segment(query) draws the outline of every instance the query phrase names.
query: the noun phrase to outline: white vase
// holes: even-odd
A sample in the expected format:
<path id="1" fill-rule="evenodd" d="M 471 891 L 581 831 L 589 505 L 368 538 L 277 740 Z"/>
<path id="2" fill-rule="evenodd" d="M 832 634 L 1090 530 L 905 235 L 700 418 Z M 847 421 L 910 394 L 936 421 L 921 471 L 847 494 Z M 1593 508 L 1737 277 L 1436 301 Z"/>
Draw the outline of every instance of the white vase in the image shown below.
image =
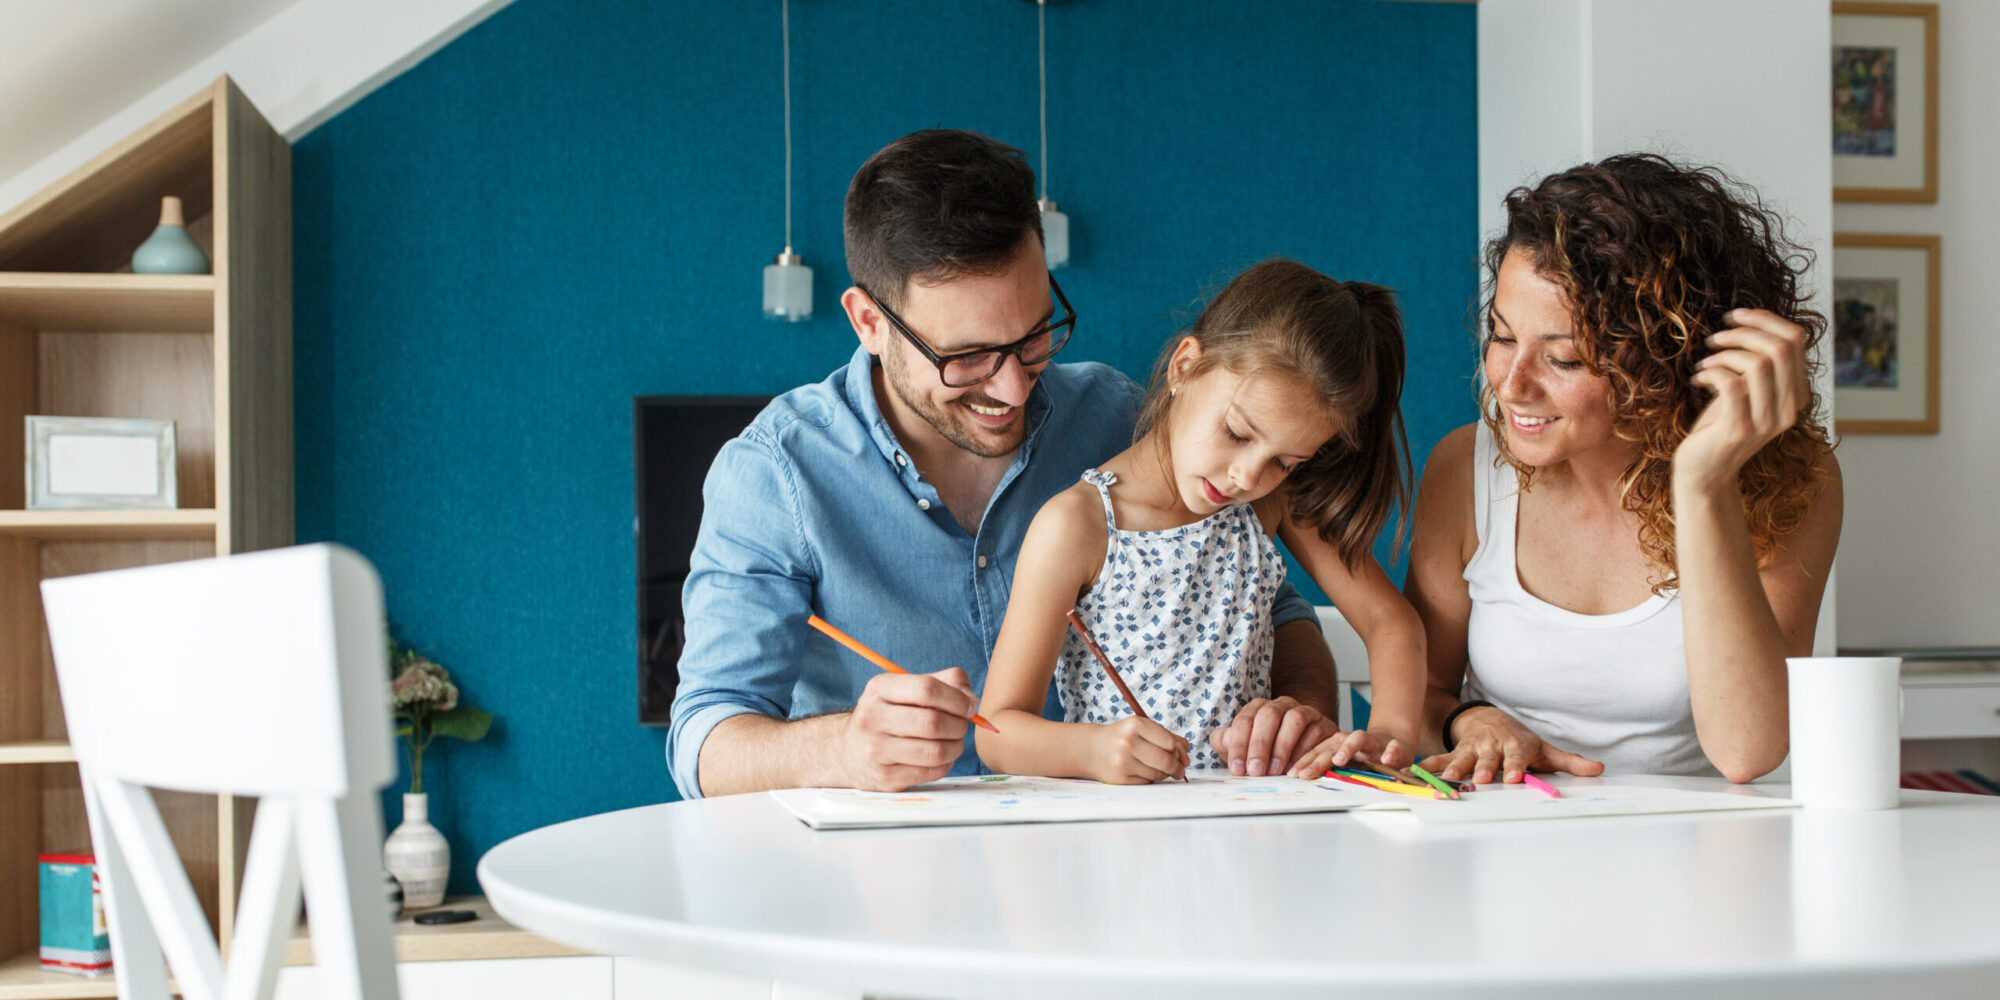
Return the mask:
<path id="1" fill-rule="evenodd" d="M 403 886 L 403 907 L 413 909 L 437 906 L 442 902 L 450 868 L 449 845 L 445 838 L 428 820 L 428 804 L 427 793 L 403 795 L 404 813 L 402 823 L 389 835 L 384 850 L 384 865 Z"/>

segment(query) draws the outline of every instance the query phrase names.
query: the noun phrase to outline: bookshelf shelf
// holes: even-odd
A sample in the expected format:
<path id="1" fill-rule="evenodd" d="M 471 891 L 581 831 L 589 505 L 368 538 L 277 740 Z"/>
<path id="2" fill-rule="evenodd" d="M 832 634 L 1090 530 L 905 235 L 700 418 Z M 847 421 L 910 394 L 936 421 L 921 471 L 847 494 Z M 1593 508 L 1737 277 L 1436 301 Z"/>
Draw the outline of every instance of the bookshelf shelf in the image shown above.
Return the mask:
<path id="1" fill-rule="evenodd" d="M 74 332 L 159 332 L 212 333 L 214 328 L 216 278 L 211 275 L 160 275 L 0 272 L 0 321 L 34 329 Z"/>

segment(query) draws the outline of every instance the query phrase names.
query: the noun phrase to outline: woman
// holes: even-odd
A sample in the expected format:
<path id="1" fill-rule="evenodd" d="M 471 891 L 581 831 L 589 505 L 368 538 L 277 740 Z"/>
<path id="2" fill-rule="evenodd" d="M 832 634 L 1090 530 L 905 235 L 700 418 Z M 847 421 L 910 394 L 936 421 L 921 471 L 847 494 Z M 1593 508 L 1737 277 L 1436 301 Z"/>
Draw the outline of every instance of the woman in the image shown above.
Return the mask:
<path id="1" fill-rule="evenodd" d="M 1826 329 L 1801 281 L 1811 256 L 1785 238 L 1777 215 L 1717 170 L 1684 168 L 1654 155 L 1625 155 L 1570 169 L 1507 195 L 1507 231 L 1488 245 L 1481 422 L 1455 430 L 1435 448 L 1419 490 L 1408 594 L 1427 626 L 1429 679 L 1425 732 L 1443 748 L 1424 765 L 1450 779 L 1519 781 L 1526 772 L 1720 774 L 1742 783 L 1778 767 L 1788 751 L 1786 656 L 1808 655 L 1842 521 L 1842 484 L 1809 375 L 1809 354 Z"/>

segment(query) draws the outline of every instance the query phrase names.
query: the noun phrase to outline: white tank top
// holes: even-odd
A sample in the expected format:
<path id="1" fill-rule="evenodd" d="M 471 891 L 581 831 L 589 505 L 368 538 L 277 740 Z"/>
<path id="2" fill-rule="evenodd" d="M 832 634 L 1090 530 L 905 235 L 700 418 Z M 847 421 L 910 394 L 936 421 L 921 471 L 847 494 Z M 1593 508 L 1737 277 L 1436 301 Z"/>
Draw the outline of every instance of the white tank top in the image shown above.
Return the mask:
<path id="1" fill-rule="evenodd" d="M 1556 746 L 1605 763 L 1605 774 L 1715 775 L 1695 736 L 1684 652 L 1681 605 L 1677 598 L 1654 595 L 1631 609 L 1603 616 L 1571 612 L 1533 596 L 1520 584 L 1516 561 L 1516 534 L 1519 494 L 1517 473 L 1499 458 L 1489 428 L 1482 423 L 1476 430 L 1473 477 L 1478 548 L 1463 573 L 1472 603 L 1467 634 L 1468 664 L 1464 697 L 1492 702 Z"/>

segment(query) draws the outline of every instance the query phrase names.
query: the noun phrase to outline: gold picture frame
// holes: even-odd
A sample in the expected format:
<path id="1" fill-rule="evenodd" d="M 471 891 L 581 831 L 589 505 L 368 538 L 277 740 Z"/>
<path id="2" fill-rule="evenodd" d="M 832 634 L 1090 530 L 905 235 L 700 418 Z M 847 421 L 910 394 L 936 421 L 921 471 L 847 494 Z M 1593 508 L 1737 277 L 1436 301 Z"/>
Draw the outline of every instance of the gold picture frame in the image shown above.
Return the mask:
<path id="1" fill-rule="evenodd" d="M 1938 6 L 1933 3 L 1843 2 L 1832 3 L 1830 85 L 1831 89 L 1834 202 L 1935 203 L 1938 190 Z"/>
<path id="2" fill-rule="evenodd" d="M 1935 434 L 1939 431 L 1941 296 L 1941 239 L 1934 235 L 1835 233 L 1833 240 L 1833 313 L 1829 331 L 1834 382 L 1834 425 L 1840 434 Z"/>

